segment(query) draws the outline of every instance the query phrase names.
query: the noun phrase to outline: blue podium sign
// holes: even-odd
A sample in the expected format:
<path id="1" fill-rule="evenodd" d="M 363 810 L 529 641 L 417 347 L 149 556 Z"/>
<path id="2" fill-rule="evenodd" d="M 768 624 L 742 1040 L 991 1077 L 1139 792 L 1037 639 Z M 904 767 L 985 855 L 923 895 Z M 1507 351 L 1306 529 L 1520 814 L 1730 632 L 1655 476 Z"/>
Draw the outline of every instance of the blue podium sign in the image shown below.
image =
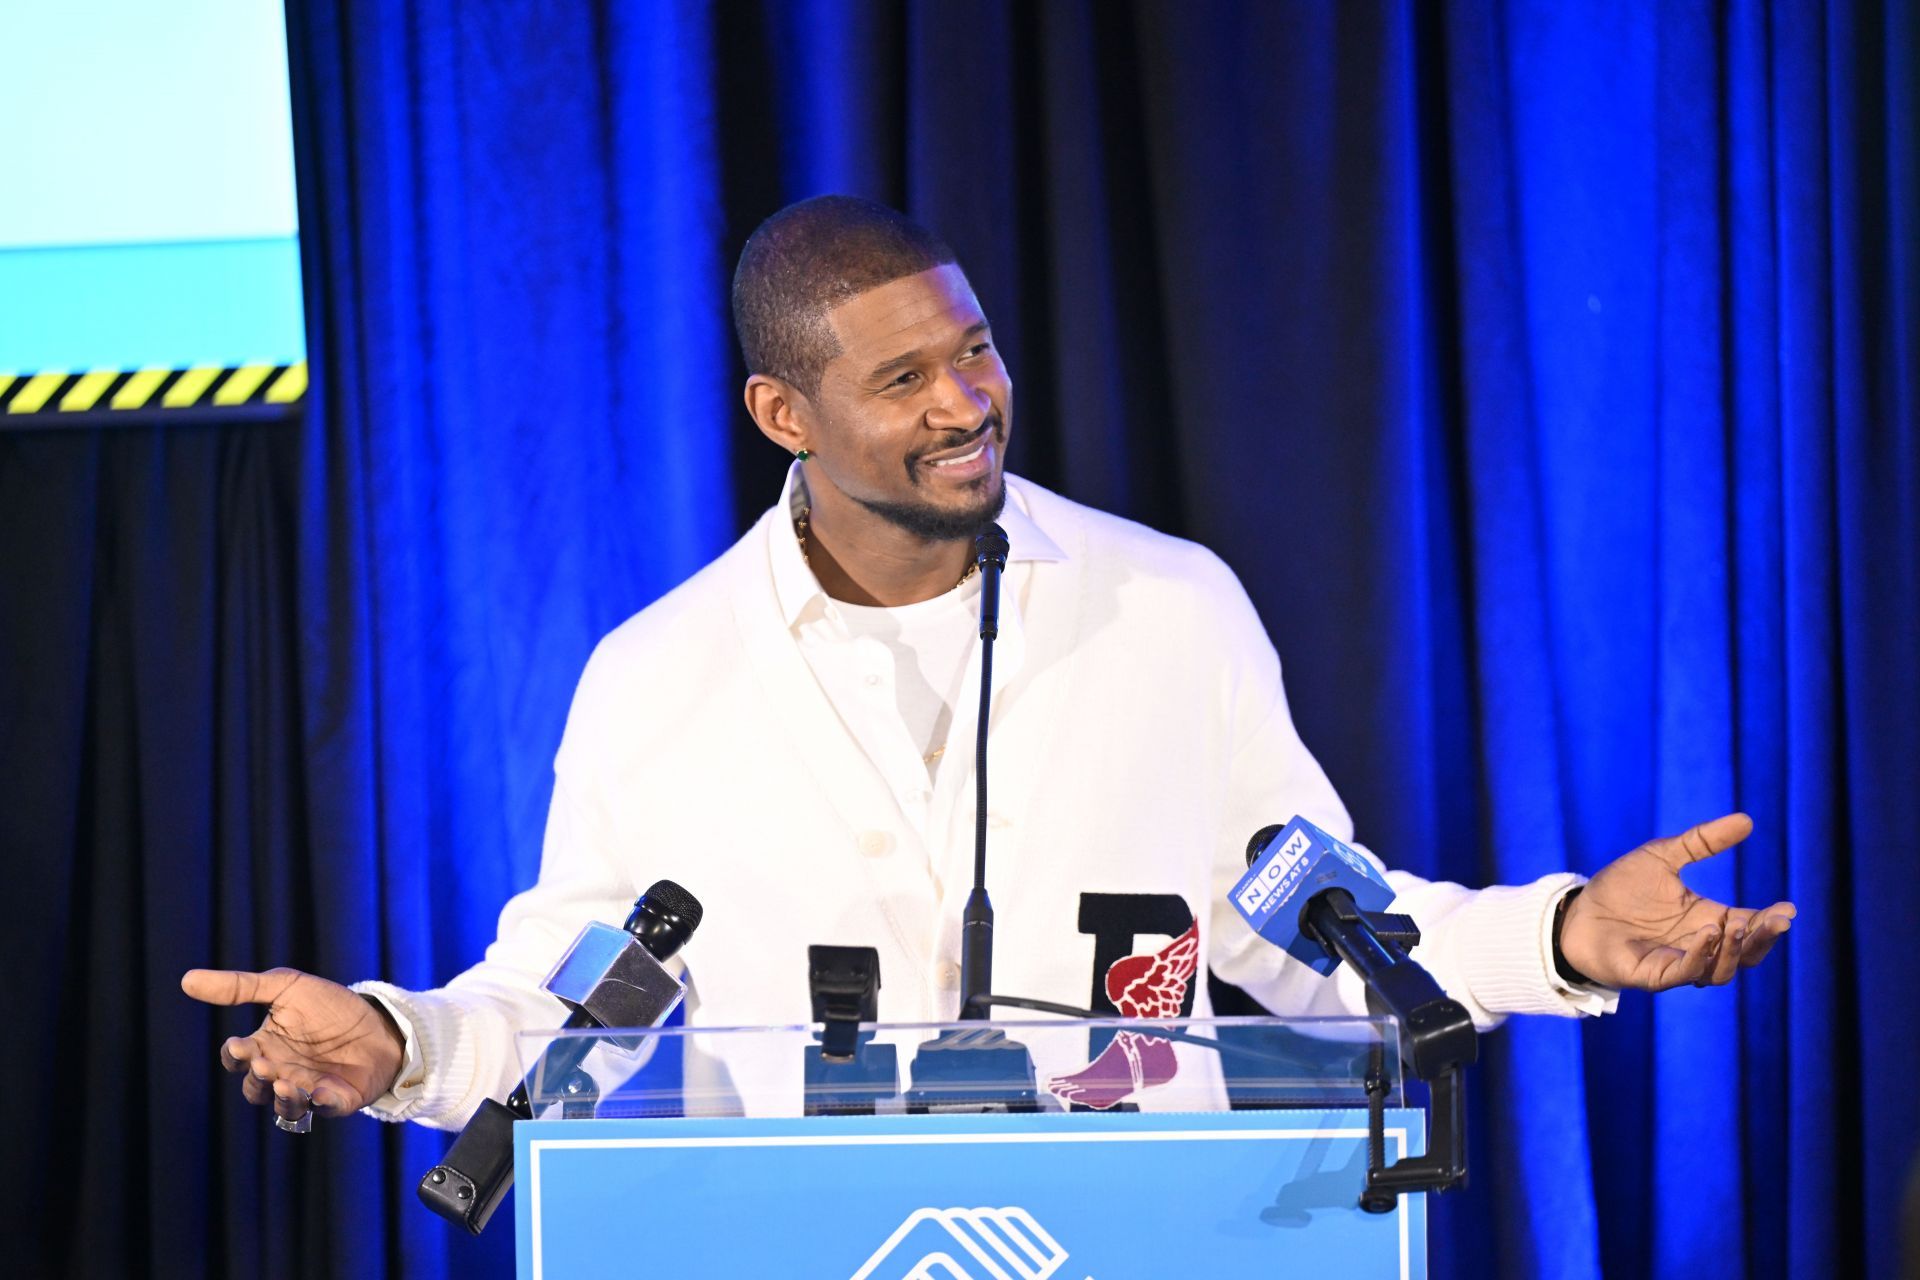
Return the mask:
<path id="1" fill-rule="evenodd" d="M 1366 1165 L 1366 1113 L 1359 1110 L 1274 1110 L 1215 1113 L 816 1116 L 802 1119 L 660 1119 L 533 1121 L 516 1125 L 519 1274 L 524 1280 L 630 1273 L 642 1258 L 650 1275 L 851 1278 L 855 1280 L 1088 1280 L 1226 1275 L 1425 1277 L 1425 1196 L 1408 1194 L 1393 1213 L 1372 1216 L 1356 1208 Z M 1424 1150 L 1424 1116 L 1417 1110 L 1391 1109 L 1385 1127 L 1389 1161 Z"/>

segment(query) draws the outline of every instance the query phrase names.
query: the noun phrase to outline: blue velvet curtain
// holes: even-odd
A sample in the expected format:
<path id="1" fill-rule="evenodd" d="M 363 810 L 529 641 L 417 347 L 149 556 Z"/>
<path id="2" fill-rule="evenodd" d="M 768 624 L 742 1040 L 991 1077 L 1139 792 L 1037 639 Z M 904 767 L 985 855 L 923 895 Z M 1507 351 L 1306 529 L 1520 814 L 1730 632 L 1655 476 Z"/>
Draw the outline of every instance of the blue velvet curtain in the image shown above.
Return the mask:
<path id="1" fill-rule="evenodd" d="M 715 555 L 775 495 L 783 461 L 746 423 L 724 299 L 733 256 L 759 217 L 803 194 L 850 190 L 902 205 L 950 237 L 983 299 L 1019 388 L 1014 466 L 1043 484 L 1213 546 L 1245 579 L 1285 660 L 1297 717 L 1375 849 L 1409 870 L 1482 884 L 1597 866 L 1645 838 L 1739 806 L 1756 817 L 1753 840 L 1690 876 L 1703 893 L 1802 908 L 1783 948 L 1735 988 L 1633 998 L 1600 1023 L 1529 1020 L 1490 1036 L 1474 1092 L 1473 1187 L 1432 1207 L 1437 1275 L 1531 1277 L 1888 1274 L 1897 1197 L 1920 1127 L 1907 1073 L 1920 1047 L 1914 846 L 1920 826 L 1920 166 L 1920 38 L 1912 5 L 1888 3 L 991 3 L 418 3 L 300 0 L 289 10 L 316 383 L 302 424 L 0 436 L 0 743 L 10 767 L 0 833 L 30 901 L 54 904 L 6 940 L 16 971 L 72 974 L 63 993 L 14 991 L 21 1022 L 85 1059 L 84 1085 L 59 1055 L 27 1064 L 23 1097 L 57 1096 L 4 1190 L 45 1273 L 504 1274 L 511 1232 L 466 1241 L 413 1204 L 411 1185 L 445 1139 L 353 1121 L 293 1144 L 243 1105 L 212 1064 L 213 1044 L 248 1020 L 190 1008 L 173 985 L 189 964 L 293 965 L 431 985 L 478 955 L 502 900 L 533 877 L 554 751 L 573 682 L 594 640 Z"/>

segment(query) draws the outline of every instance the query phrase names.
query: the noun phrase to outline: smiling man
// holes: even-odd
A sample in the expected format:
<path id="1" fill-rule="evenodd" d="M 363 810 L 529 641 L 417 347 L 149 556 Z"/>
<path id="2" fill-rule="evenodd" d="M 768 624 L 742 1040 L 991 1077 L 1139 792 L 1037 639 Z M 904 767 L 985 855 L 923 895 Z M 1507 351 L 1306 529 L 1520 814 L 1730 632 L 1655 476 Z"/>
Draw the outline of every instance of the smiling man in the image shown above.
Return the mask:
<path id="1" fill-rule="evenodd" d="M 734 282 L 734 314 L 749 368 L 745 403 L 761 433 L 795 457 L 781 499 L 729 552 L 606 638 L 583 676 L 557 760 L 553 806 L 538 883 L 508 904 L 484 961 L 434 991 L 363 982 L 354 990 L 297 971 L 188 973 L 185 990 L 211 1003 L 268 1003 L 263 1027 L 220 1051 L 248 1097 L 293 1120 L 311 1108 L 454 1127 L 515 1081 L 514 1032 L 558 1026 L 565 1013 L 539 982 L 587 920 L 619 923 L 643 886 L 669 876 L 703 899 L 706 919 L 685 952 L 691 1021 L 713 1025 L 787 1025 L 807 1018 L 806 947 L 817 942 L 878 948 L 883 1021 L 943 1020 L 957 1015 L 961 916 L 972 865 L 972 738 L 979 677 L 972 536 L 996 518 L 1011 540 L 994 674 L 989 868 L 998 918 L 995 989 L 1108 1011 L 1149 970 L 1153 1010 L 1208 1014 L 1202 963 L 1286 1015 L 1363 1012 L 1366 998 L 1349 968 L 1326 980 L 1251 933 L 1226 902 L 1251 832 L 1298 814 L 1345 840 L 1353 824 L 1292 724 L 1274 648 L 1234 575 L 1207 550 L 1075 503 L 1003 473 L 1014 396 L 985 315 L 949 249 L 923 227 L 871 201 L 823 196 L 776 213 L 747 243 Z M 1476 891 L 1389 871 L 1397 906 L 1423 927 L 1419 958 L 1484 1027 L 1511 1013 L 1594 1014 L 1612 1008 L 1618 988 L 1723 983 L 1763 957 L 1794 915 L 1787 902 L 1758 911 L 1708 902 L 1685 888 L 1681 868 L 1739 842 L 1751 824 L 1732 814 L 1624 854 L 1585 885 L 1572 875 Z"/>
<path id="2" fill-rule="evenodd" d="M 799 531 L 815 574 L 830 597 L 862 605 L 897 606 L 929 599 L 951 589 L 969 564 L 974 534 L 1000 514 L 1005 500 L 1003 465 L 1013 390 L 979 303 L 949 251 L 923 229 L 857 201 L 829 197 L 795 207 L 762 227 L 744 249 L 733 289 L 735 321 L 751 373 L 746 386 L 746 407 L 763 433 L 804 463 Z"/>

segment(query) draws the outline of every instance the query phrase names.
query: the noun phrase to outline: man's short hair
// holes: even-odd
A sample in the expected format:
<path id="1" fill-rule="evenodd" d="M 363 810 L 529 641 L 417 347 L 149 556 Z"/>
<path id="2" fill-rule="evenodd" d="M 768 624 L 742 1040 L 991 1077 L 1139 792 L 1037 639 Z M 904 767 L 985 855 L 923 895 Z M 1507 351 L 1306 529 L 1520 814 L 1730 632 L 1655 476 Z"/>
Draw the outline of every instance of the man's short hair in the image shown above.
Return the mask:
<path id="1" fill-rule="evenodd" d="M 779 378 L 811 397 L 817 394 L 825 365 L 842 352 L 825 318 L 829 310 L 870 289 L 956 261 L 952 250 L 932 232 L 890 207 L 859 197 L 826 194 L 790 205 L 765 220 L 746 241 L 734 275 L 731 296 L 734 323 L 749 372 Z"/>

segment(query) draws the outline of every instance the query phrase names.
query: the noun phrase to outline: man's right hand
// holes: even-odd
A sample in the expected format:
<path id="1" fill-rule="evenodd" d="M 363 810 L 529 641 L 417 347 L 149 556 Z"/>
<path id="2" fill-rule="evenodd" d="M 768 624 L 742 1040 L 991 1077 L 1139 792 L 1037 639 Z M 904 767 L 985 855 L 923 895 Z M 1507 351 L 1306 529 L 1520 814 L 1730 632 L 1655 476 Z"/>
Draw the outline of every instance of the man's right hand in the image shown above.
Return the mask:
<path id="1" fill-rule="evenodd" d="M 189 997 L 214 1005 L 266 1004 L 268 1016 L 252 1035 L 227 1039 L 220 1048 L 221 1063 L 229 1072 L 244 1073 L 242 1093 L 250 1103 L 273 1106 L 279 1116 L 293 1122 L 312 1109 L 327 1117 L 348 1115 L 390 1090 L 404 1063 L 404 1043 L 397 1025 L 382 1008 L 341 985 L 288 967 L 261 973 L 195 969 L 184 974 L 180 986 Z"/>

